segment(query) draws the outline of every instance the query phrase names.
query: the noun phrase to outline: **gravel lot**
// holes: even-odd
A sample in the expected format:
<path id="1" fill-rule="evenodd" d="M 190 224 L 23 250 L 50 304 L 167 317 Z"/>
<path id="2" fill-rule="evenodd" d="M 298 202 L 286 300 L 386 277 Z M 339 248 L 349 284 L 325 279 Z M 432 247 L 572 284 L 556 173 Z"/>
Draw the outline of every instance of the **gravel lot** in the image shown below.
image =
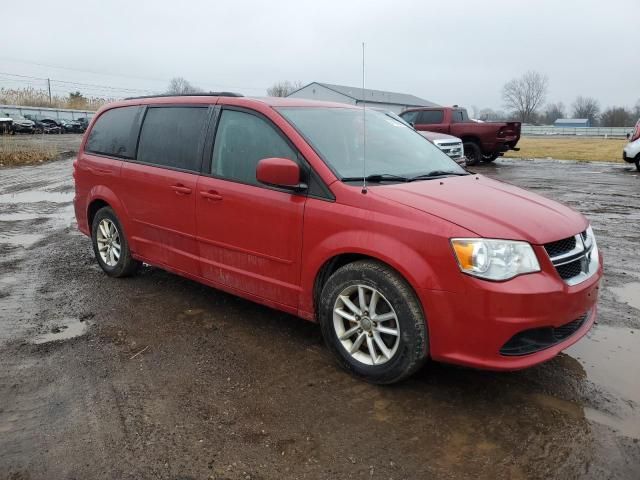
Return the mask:
<path id="1" fill-rule="evenodd" d="M 98 478 L 249 479 L 584 478 L 640 479 L 640 264 L 637 251 L 640 234 L 640 177 L 633 166 L 617 164 L 503 160 L 476 168 L 478 172 L 513 183 L 569 204 L 590 217 L 605 257 L 606 275 L 601 293 L 599 323 L 586 338 L 550 362 L 522 372 L 496 374 L 431 363 L 411 380 L 388 388 L 361 383 L 338 369 L 323 345 L 318 326 L 208 288 L 154 268 L 146 268 L 135 278 L 119 280 L 104 276 L 93 258 L 89 240 L 76 232 L 72 208 L 71 158 L 43 165 L 0 170 L 0 478 L 19 479 Z"/>

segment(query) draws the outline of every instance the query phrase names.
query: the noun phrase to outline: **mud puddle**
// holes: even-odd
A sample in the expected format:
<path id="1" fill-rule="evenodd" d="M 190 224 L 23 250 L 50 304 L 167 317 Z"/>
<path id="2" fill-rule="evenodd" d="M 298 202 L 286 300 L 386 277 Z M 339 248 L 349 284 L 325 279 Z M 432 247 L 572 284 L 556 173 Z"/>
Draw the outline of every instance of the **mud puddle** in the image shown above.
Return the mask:
<path id="1" fill-rule="evenodd" d="M 87 330 L 89 326 L 88 322 L 73 318 L 67 318 L 55 323 L 55 324 L 48 333 L 42 334 L 34 338 L 30 343 L 37 344 L 41 344 L 58 341 L 68 340 L 83 335 Z"/>
<path id="2" fill-rule="evenodd" d="M 0 203 L 9 204 L 32 203 L 41 202 L 66 203 L 73 201 L 73 192 L 63 192 L 41 191 L 24 191 L 24 192 L 0 194 Z"/>
<path id="3" fill-rule="evenodd" d="M 578 361 L 584 370 L 588 380 L 601 387 L 605 391 L 612 393 L 617 398 L 611 407 L 615 414 L 584 406 L 584 415 L 588 420 L 609 426 L 622 434 L 640 440 L 640 423 L 638 419 L 640 411 L 640 331 L 628 328 L 620 328 L 602 325 L 596 325 L 587 336 L 563 353 Z"/>
<path id="4" fill-rule="evenodd" d="M 640 310 L 640 282 L 636 282 L 632 283 L 629 283 L 620 287 L 610 287 L 610 289 L 619 299 L 621 301 L 639 310 Z"/>

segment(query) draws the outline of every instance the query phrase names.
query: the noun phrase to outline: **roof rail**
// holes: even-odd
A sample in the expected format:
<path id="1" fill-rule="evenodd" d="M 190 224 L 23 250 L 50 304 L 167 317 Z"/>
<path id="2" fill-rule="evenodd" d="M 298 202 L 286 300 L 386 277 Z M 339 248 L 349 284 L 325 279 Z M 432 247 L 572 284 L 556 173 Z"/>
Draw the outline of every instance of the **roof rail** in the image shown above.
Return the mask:
<path id="1" fill-rule="evenodd" d="M 230 92 L 226 92 L 203 92 L 183 94 L 161 94 L 144 96 L 130 97 L 125 98 L 125 100 L 145 99 L 150 98 L 175 97 L 192 96 L 213 96 L 236 97 L 241 97 L 245 96 L 239 93 Z"/>

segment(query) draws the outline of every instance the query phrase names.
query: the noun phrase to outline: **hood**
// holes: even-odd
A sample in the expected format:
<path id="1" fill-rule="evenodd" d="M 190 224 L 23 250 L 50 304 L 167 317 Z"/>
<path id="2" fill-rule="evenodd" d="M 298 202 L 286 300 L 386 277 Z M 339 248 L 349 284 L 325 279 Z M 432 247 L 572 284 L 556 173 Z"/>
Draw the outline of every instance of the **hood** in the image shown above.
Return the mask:
<path id="1" fill-rule="evenodd" d="M 436 140 L 443 140 L 458 141 L 462 141 L 457 137 L 442 133 L 437 132 L 423 131 L 418 131 L 418 133 L 432 142 Z"/>
<path id="2" fill-rule="evenodd" d="M 528 241 L 533 244 L 543 244 L 569 237 L 581 232 L 587 228 L 588 222 L 581 214 L 563 205 L 528 191 L 478 175 L 463 176 L 382 186 L 369 190 L 385 198 L 447 220 L 473 232 L 482 237 Z"/>

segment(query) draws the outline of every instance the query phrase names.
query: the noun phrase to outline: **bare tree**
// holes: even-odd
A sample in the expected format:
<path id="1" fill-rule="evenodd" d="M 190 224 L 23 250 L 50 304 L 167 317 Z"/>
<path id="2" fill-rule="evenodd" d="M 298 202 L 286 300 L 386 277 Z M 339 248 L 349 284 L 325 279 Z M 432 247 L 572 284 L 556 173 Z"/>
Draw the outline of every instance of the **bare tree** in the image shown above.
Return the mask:
<path id="1" fill-rule="evenodd" d="M 202 92 L 201 88 L 192 85 L 192 84 L 182 77 L 175 77 L 170 80 L 166 93 L 173 95 L 180 95 L 196 93 Z"/>
<path id="2" fill-rule="evenodd" d="M 633 126 L 634 120 L 630 111 L 623 107 L 610 107 L 602 112 L 600 120 L 601 127 L 624 127 Z"/>
<path id="3" fill-rule="evenodd" d="M 528 71 L 522 77 L 510 80 L 503 86 L 502 95 L 506 107 L 514 112 L 517 119 L 525 123 L 532 122 L 535 118 L 537 110 L 544 100 L 548 89 L 548 78 L 544 75 L 534 71 Z"/>
<path id="4" fill-rule="evenodd" d="M 561 102 L 554 103 L 548 104 L 545 110 L 544 115 L 544 122 L 549 125 L 553 124 L 556 120 L 561 118 L 565 118 L 566 114 L 565 105 Z"/>
<path id="5" fill-rule="evenodd" d="M 633 115 L 636 120 L 640 120 L 640 100 L 639 98 L 635 105 L 633 111 Z"/>
<path id="6" fill-rule="evenodd" d="M 484 108 L 479 110 L 478 115 L 478 119 L 484 121 L 503 121 L 507 120 L 508 116 L 506 113 L 500 110 L 494 110 L 490 108 Z"/>
<path id="7" fill-rule="evenodd" d="M 298 81 L 291 82 L 287 80 L 277 82 L 273 85 L 267 89 L 267 95 L 273 97 L 285 97 L 294 91 L 302 87 L 302 82 Z"/>
<path id="8" fill-rule="evenodd" d="M 578 96 L 572 105 L 572 109 L 574 118 L 578 118 L 589 119 L 592 126 L 596 125 L 600 109 L 599 103 L 596 99 L 589 97 Z"/>

